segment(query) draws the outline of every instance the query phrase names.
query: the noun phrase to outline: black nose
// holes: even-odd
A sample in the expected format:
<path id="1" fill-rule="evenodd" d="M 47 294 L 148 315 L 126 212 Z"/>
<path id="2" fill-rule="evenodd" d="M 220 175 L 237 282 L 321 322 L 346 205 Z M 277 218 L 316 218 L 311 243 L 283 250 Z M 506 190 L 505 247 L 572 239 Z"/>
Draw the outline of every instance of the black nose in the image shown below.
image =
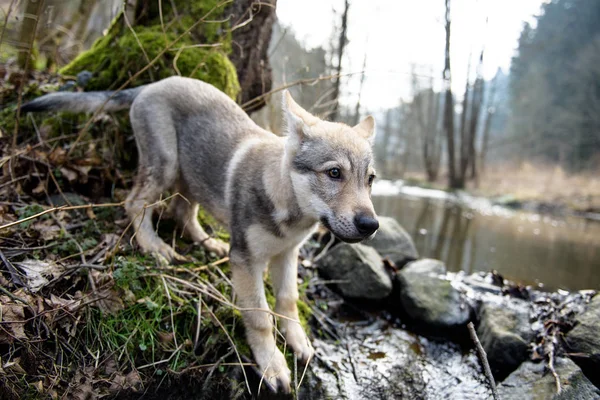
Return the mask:
<path id="1" fill-rule="evenodd" d="M 379 223 L 377 219 L 370 216 L 367 216 L 363 214 L 359 214 L 354 218 L 354 222 L 357 229 L 361 234 L 366 236 L 370 235 L 376 231 L 379 227 Z"/>

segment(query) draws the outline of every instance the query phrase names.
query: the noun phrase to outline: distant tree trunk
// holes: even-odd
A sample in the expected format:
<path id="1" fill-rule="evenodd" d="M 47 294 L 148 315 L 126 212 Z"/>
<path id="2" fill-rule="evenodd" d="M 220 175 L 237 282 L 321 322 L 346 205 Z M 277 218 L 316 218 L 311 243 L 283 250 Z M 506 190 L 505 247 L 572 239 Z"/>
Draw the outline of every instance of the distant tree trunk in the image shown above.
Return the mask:
<path id="1" fill-rule="evenodd" d="M 17 60 L 18 67 L 24 70 L 32 67 L 32 53 L 38 22 L 42 14 L 44 2 L 44 0 L 27 0 L 23 20 L 19 37 L 19 52 Z"/>
<path id="2" fill-rule="evenodd" d="M 428 182 L 433 182 L 437 180 L 440 165 L 442 133 L 438 128 L 439 118 L 439 96 L 433 89 L 433 78 L 430 79 L 429 86 L 425 89 L 420 89 L 416 72 L 413 69 L 412 76 L 412 80 L 413 100 L 410 106 L 410 114 L 414 123 L 416 123 L 416 130 L 421 140 L 421 147 L 424 166 Z"/>
<path id="3" fill-rule="evenodd" d="M 477 77 L 474 85 L 472 101 L 471 102 L 470 123 L 467 137 L 468 141 L 465 147 L 467 150 L 466 165 L 461 167 L 461 177 L 464 180 L 470 167 L 470 179 L 475 179 L 477 174 L 476 151 L 475 146 L 479 123 L 479 120 L 482 104 L 483 106 L 485 83 L 482 75 L 484 52 L 483 48 L 480 54 L 479 63 L 477 69 Z"/>
<path id="4" fill-rule="evenodd" d="M 466 79 L 465 90 L 463 99 L 461 116 L 460 121 L 460 133 L 459 156 L 459 168 L 457 180 L 460 182 L 460 186 L 464 186 L 465 178 L 463 170 L 465 170 L 468 163 L 468 142 L 467 138 L 469 133 L 467 118 L 469 114 L 469 107 L 472 105 L 469 101 L 470 78 L 471 60 L 471 54 L 470 52 L 468 63 Z"/>
<path id="5" fill-rule="evenodd" d="M 455 160 L 454 135 L 454 104 L 451 86 L 450 44 L 451 25 L 450 8 L 450 0 L 445 0 L 445 61 L 443 75 L 445 90 L 444 122 L 443 124 L 447 139 L 448 161 L 448 184 L 450 188 L 457 188 L 461 187 L 459 183 L 456 179 Z"/>
<path id="6" fill-rule="evenodd" d="M 482 173 L 485 172 L 485 166 L 486 158 L 489 147 L 489 138 L 490 134 L 491 124 L 495 111 L 494 105 L 495 101 L 495 96 L 497 85 L 497 75 L 492 82 L 487 107 L 485 124 L 484 125 L 482 143 L 481 149 L 479 153 L 479 168 Z"/>
<path id="7" fill-rule="evenodd" d="M 363 88 L 365 77 L 365 72 L 367 64 L 367 54 L 366 50 L 364 56 L 363 60 L 362 71 L 360 79 L 360 83 L 357 102 L 356 105 L 353 120 L 353 125 L 355 125 L 359 123 L 360 117 L 360 112 L 361 100 Z"/>
<path id="8" fill-rule="evenodd" d="M 389 170 L 388 166 L 389 162 L 389 147 L 391 135 L 392 125 L 391 121 L 392 113 L 392 109 L 387 109 L 385 117 L 385 124 L 381 130 L 383 135 L 380 148 L 378 162 L 379 168 L 383 177 L 387 177 Z"/>
<path id="9" fill-rule="evenodd" d="M 333 98 L 333 108 L 331 114 L 331 119 L 336 121 L 339 116 L 339 96 L 340 90 L 342 62 L 344 51 L 347 41 L 347 20 L 349 7 L 350 5 L 348 0 L 345 0 L 345 6 L 344 11 L 342 15 L 341 24 L 340 34 L 338 42 L 337 55 L 338 62 L 336 68 L 336 73 L 337 77 L 334 85 Z"/>

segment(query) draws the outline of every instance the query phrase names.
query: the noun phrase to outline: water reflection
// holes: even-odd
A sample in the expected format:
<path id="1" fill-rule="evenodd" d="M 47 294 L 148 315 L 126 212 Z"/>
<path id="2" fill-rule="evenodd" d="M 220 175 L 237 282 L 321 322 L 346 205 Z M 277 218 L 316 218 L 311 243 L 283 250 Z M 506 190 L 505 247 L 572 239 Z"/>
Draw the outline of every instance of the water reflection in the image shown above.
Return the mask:
<path id="1" fill-rule="evenodd" d="M 384 195 L 374 196 L 375 207 L 379 214 L 395 217 L 412 235 L 421 256 L 444 260 L 450 270 L 467 272 L 497 270 L 507 278 L 529 284 L 541 282 L 550 289 L 563 288 L 572 290 L 600 288 L 600 222 L 574 217 L 558 218 L 522 212 L 516 212 L 484 202 L 478 203 L 477 199 L 466 203 L 453 196 L 428 198 L 416 196 L 409 191 L 403 190 L 394 195 Z"/>

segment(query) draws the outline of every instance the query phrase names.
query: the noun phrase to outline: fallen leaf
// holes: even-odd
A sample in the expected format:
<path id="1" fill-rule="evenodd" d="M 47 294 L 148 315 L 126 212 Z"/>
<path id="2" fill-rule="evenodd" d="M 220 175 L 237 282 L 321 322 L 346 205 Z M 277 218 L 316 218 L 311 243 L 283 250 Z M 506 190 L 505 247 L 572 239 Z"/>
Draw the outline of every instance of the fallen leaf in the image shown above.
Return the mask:
<path id="1" fill-rule="evenodd" d="M 27 259 L 14 264 L 26 274 L 27 282 L 27 286 L 32 293 L 37 292 L 49 282 L 48 278 L 54 278 L 60 276 L 63 270 L 57 263 L 31 259 Z"/>
<path id="2" fill-rule="evenodd" d="M 16 374 L 22 375 L 26 375 L 26 371 L 24 370 L 20 364 L 20 357 L 16 357 L 10 361 L 6 362 L 2 367 L 4 371 L 9 372 Z"/>
<path id="3" fill-rule="evenodd" d="M 43 384 L 41 380 L 38 381 L 31 384 L 38 392 L 38 393 L 42 394 L 44 393 L 44 389 Z"/>
<path id="4" fill-rule="evenodd" d="M 28 338 L 24 330 L 25 318 L 24 309 L 24 305 L 17 304 L 4 300 L 9 298 L 4 296 L 0 298 L 0 314 L 3 322 L 0 328 L 0 343 L 7 343 L 12 344 L 15 339 L 19 340 Z M 3 369 L 7 369 L 5 365 Z"/>
<path id="5" fill-rule="evenodd" d="M 47 185 L 45 180 L 40 180 L 38 184 L 32 191 L 32 193 L 36 194 L 40 194 L 45 192 L 47 189 Z"/>
<path id="6" fill-rule="evenodd" d="M 39 233 L 41 238 L 46 241 L 53 240 L 61 236 L 61 227 L 55 224 L 53 220 L 42 220 L 33 224 L 32 228 Z"/>
<path id="7" fill-rule="evenodd" d="M 72 183 L 73 182 L 77 180 L 78 176 L 77 172 L 73 170 L 66 167 L 61 167 L 60 170 L 64 177 L 65 176 L 66 177 L 68 181 Z"/>

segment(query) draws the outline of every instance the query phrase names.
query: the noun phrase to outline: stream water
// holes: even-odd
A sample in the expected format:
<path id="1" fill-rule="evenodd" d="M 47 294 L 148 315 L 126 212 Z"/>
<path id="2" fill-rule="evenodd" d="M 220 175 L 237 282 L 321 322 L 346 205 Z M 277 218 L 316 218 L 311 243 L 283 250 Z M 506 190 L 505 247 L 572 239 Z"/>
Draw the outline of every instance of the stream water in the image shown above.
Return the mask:
<path id="1" fill-rule="evenodd" d="M 492 203 L 486 199 L 405 185 L 401 182 L 380 181 L 373 188 L 374 205 L 379 215 L 394 217 L 412 236 L 421 256 L 443 260 L 450 271 L 464 271 L 468 274 L 478 271 L 496 270 L 507 279 L 526 284 L 543 284 L 545 288 L 573 290 L 586 289 L 600 289 L 600 222 L 575 216 L 552 216 L 512 210 Z"/>

